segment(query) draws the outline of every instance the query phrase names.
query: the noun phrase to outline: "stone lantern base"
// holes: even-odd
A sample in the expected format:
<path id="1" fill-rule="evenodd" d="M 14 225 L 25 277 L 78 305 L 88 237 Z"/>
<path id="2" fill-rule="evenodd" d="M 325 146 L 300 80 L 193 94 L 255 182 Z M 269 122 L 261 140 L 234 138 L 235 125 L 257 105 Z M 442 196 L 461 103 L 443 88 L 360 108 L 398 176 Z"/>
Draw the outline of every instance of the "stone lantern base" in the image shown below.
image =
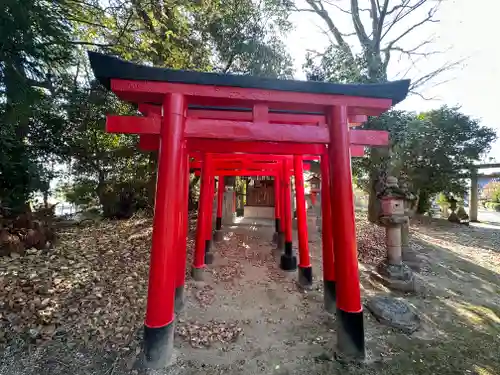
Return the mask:
<path id="1" fill-rule="evenodd" d="M 402 261 L 407 265 L 414 271 L 419 272 L 421 267 L 421 260 L 418 256 L 418 254 L 410 245 L 409 236 L 410 238 L 409 229 L 409 222 L 402 225 L 401 233 L 402 245 Z"/>
<path id="2" fill-rule="evenodd" d="M 391 289 L 406 292 L 414 292 L 416 288 L 415 285 L 415 278 L 412 269 L 403 263 L 398 265 L 390 264 L 385 260 L 378 265 L 375 273 L 374 271 L 372 275 L 385 286 Z"/>
<path id="3" fill-rule="evenodd" d="M 402 250 L 402 259 L 405 264 L 410 267 L 413 271 L 418 272 L 420 271 L 421 267 L 421 260 L 418 256 L 417 252 L 409 247 L 403 247 Z"/>

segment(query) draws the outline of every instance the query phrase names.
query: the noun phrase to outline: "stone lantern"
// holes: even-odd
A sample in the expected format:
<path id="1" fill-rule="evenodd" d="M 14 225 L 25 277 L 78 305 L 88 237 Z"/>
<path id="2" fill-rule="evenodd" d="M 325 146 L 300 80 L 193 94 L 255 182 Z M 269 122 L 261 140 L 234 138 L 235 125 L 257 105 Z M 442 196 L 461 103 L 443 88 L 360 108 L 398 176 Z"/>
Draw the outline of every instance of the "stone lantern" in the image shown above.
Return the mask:
<path id="1" fill-rule="evenodd" d="M 407 224 L 410 219 L 405 214 L 405 199 L 406 195 L 404 191 L 398 187 L 398 182 L 396 178 L 389 176 L 387 179 L 385 189 L 378 195 L 381 205 L 381 213 L 379 217 L 379 224 L 386 228 L 386 237 L 387 257 L 377 268 L 378 274 L 385 285 L 391 288 L 406 291 L 410 291 L 414 290 L 414 277 L 411 269 L 403 263 L 402 254 L 402 246 L 401 231 L 402 225 Z"/>

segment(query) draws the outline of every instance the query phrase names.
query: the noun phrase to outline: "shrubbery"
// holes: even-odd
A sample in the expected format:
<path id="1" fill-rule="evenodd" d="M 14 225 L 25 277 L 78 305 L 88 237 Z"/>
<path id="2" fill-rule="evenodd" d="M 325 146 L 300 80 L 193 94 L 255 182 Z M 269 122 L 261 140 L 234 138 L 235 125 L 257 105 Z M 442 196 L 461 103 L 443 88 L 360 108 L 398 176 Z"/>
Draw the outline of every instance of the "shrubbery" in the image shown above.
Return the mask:
<path id="1" fill-rule="evenodd" d="M 500 202 L 486 202 L 486 204 L 485 204 L 487 209 L 496 210 L 494 211 L 500 212 Z"/>

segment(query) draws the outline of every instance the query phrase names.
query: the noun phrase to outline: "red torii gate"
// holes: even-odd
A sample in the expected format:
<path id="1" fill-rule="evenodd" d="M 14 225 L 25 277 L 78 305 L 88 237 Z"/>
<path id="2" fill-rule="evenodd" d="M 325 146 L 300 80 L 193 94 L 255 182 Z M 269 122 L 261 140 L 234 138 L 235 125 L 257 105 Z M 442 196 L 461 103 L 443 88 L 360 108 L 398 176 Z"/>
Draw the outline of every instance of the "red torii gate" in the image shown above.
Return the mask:
<path id="1" fill-rule="evenodd" d="M 363 130 L 349 130 L 349 117 L 356 124 L 359 116 L 377 116 L 406 97 L 409 85 L 407 80 L 381 84 L 353 85 L 269 79 L 208 73 L 180 71 L 142 66 L 97 53 L 89 53 L 92 68 L 97 79 L 121 99 L 141 105 L 148 104 L 161 108 L 160 113 L 139 117 L 108 117 L 108 131 L 141 134 L 141 142 L 146 142 L 151 149 L 155 141 L 159 145 L 158 170 L 147 304 L 144 337 L 144 360 L 147 367 L 162 367 L 170 360 L 173 344 L 175 314 L 174 310 L 176 289 L 182 288 L 184 268 L 181 258 L 185 258 L 187 223 L 188 153 L 202 152 L 205 166 L 210 164 L 211 153 L 228 153 L 294 155 L 294 163 L 298 164 L 296 156 L 309 155 L 321 156 L 323 195 L 336 199 L 322 199 L 323 219 L 323 241 L 332 245 L 323 247 L 323 263 L 328 265 L 330 275 L 325 275 L 325 309 L 332 310 L 332 300 L 336 300 L 338 349 L 342 356 L 365 357 L 363 318 L 358 271 L 350 161 L 350 145 L 387 145 L 388 133 Z M 290 205 L 290 181 L 287 177 L 289 158 L 283 161 L 283 204 Z M 289 247 L 281 257 L 282 268 L 292 265 L 296 260 Z M 201 173 L 210 176 L 209 168 L 203 168 Z"/>

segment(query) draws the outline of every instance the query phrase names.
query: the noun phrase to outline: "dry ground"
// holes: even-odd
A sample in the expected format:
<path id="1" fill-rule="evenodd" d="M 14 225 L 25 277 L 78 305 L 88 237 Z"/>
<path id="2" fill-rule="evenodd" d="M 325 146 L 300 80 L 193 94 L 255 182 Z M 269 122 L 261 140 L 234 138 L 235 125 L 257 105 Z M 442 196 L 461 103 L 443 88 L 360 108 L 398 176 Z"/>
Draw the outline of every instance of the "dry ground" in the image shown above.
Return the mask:
<path id="1" fill-rule="evenodd" d="M 205 283 L 196 283 L 188 278 L 186 307 L 177 322 L 174 365 L 169 370 L 148 372 L 154 374 L 339 374 L 500 374 L 500 227 L 456 226 L 438 220 L 414 222 L 411 245 L 419 249 L 424 265 L 418 276 L 419 293 L 412 295 L 392 294 L 408 301 L 422 318 L 422 328 L 412 335 L 403 334 L 380 324 L 366 311 L 365 319 L 368 361 L 360 367 L 344 367 L 332 359 L 335 345 L 335 317 L 327 315 L 322 307 L 320 239 L 312 225 L 310 241 L 316 288 L 310 292 L 303 292 L 295 286 L 296 273 L 288 274 L 279 271 L 270 242 L 273 227 L 228 227 L 224 242 L 215 247 L 216 261 L 207 270 Z M 138 353 L 147 287 L 148 255 L 151 231 L 149 218 L 136 218 L 128 221 L 99 223 L 81 228 L 66 229 L 56 250 L 51 253 L 34 253 L 25 257 L 0 259 L 0 375 L 90 374 L 107 375 L 138 374 L 132 367 Z M 363 299 L 378 294 L 391 294 L 385 288 L 371 282 L 368 276 L 372 264 L 362 264 Z M 358 226 L 368 231 L 369 225 L 358 214 Z M 363 257 L 372 263 L 379 258 Z"/>

